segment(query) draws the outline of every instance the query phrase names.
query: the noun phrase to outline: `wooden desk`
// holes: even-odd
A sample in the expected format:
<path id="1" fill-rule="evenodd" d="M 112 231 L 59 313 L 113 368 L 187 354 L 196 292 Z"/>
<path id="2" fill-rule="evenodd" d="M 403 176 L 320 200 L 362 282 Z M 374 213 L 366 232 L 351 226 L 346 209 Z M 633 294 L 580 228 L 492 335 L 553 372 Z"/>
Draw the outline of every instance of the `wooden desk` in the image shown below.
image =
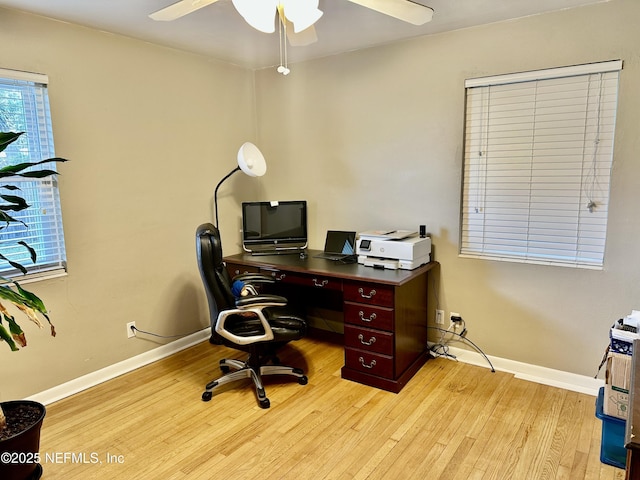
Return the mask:
<path id="1" fill-rule="evenodd" d="M 345 364 L 341 371 L 343 378 L 397 393 L 429 358 L 427 342 L 427 303 L 428 273 L 439 263 L 433 262 L 413 270 L 382 270 L 357 264 L 345 264 L 313 257 L 321 251 L 308 250 L 306 259 L 296 255 L 253 256 L 245 253 L 224 257 L 231 276 L 245 272 L 261 272 L 274 276 L 282 292 L 290 301 L 302 291 L 320 290 L 338 295 L 337 307 L 324 296 L 304 295 L 305 302 L 314 302 L 342 313 L 344 325 Z"/>
<path id="2" fill-rule="evenodd" d="M 627 450 L 626 475 L 626 480 L 640 480 L 640 340 L 634 340 L 633 349 L 631 375 L 631 381 L 629 395 L 629 406 L 628 415 L 626 423 L 625 442 L 625 446 Z"/>

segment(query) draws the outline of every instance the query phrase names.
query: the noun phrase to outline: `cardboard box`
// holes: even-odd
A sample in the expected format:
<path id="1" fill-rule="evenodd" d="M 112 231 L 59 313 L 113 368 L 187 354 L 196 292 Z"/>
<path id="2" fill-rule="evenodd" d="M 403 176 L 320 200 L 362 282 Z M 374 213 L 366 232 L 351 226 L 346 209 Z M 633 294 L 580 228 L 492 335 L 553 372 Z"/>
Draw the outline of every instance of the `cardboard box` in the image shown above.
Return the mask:
<path id="1" fill-rule="evenodd" d="M 627 420 L 629 404 L 629 394 L 631 378 L 632 356 L 614 352 L 610 352 L 607 357 L 604 393 L 604 405 L 603 410 L 605 415 Z"/>

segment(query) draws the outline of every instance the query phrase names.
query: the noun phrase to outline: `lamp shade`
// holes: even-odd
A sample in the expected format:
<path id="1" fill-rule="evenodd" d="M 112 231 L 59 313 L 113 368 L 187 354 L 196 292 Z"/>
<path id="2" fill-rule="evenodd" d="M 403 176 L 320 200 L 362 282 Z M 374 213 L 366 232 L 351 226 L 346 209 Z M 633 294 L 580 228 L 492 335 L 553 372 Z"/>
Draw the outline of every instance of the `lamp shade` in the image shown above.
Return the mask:
<path id="1" fill-rule="evenodd" d="M 240 169 L 246 174 L 252 177 L 256 177 L 263 176 L 266 172 L 267 168 L 265 158 L 258 148 L 253 143 L 245 142 L 240 148 L 237 155 L 237 162 Z"/>

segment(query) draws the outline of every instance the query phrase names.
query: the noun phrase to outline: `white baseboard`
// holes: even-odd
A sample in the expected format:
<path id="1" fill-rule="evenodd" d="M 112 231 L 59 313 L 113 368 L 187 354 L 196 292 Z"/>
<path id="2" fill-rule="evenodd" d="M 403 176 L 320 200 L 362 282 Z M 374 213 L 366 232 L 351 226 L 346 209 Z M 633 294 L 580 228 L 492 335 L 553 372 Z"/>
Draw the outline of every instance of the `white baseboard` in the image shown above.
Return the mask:
<path id="1" fill-rule="evenodd" d="M 511 373 L 517 378 L 546 385 L 586 394 L 597 396 L 599 388 L 604 385 L 604 381 L 600 379 L 539 366 L 515 361 L 498 357 L 488 356 L 495 370 Z M 458 361 L 482 367 L 490 368 L 489 363 L 481 354 L 474 351 L 453 347 L 449 347 L 449 353 L 455 356 Z"/>
<path id="2" fill-rule="evenodd" d="M 46 405 L 70 396 L 164 358 L 201 342 L 209 338 L 212 331 L 208 328 L 201 331 L 182 338 L 178 340 L 80 377 L 27 398 Z M 603 380 L 501 358 L 488 356 L 495 370 L 511 373 L 517 378 L 538 383 L 596 396 L 600 387 L 604 385 Z M 449 353 L 455 356 L 457 360 L 465 363 L 483 367 L 490 368 L 489 363 L 482 355 L 474 351 L 449 346 Z"/>
<path id="3" fill-rule="evenodd" d="M 62 399 L 112 379 L 141 367 L 159 360 L 206 340 L 211 336 L 211 329 L 207 328 L 203 330 L 187 336 L 175 341 L 101 369 L 39 393 L 27 398 L 46 405 Z"/>

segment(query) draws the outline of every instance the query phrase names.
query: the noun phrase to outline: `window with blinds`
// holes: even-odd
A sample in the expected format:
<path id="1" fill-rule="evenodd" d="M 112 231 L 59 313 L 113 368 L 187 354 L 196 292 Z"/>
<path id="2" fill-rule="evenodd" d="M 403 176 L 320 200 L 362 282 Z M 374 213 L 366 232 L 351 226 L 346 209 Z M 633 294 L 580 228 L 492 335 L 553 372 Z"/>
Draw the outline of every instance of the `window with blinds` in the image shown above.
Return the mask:
<path id="1" fill-rule="evenodd" d="M 515 74 L 466 80 L 465 148 L 461 207 L 460 256 L 599 269 L 603 267 L 605 247 L 619 77 L 622 60 Z"/>
<path id="2" fill-rule="evenodd" d="M 55 177 L 41 178 L 6 178 L 1 184 L 20 188 L 16 194 L 23 197 L 31 208 L 9 214 L 22 223 L 0 224 L 0 252 L 10 260 L 21 264 L 28 269 L 27 277 L 5 261 L 0 261 L 0 276 L 12 277 L 20 281 L 41 277 L 49 277 L 63 274 L 66 270 L 66 255 L 57 181 Z M 35 162 L 55 156 L 47 91 L 48 76 L 10 70 L 0 69 L 0 132 L 27 132 L 0 153 L 0 167 L 26 162 Z M 36 251 L 36 262 L 32 262 L 29 251 L 17 242 L 25 242 Z M 43 169 L 56 170 L 56 163 L 48 163 L 29 170 Z M 1 194 L 11 193 L 5 187 L 0 190 Z"/>

